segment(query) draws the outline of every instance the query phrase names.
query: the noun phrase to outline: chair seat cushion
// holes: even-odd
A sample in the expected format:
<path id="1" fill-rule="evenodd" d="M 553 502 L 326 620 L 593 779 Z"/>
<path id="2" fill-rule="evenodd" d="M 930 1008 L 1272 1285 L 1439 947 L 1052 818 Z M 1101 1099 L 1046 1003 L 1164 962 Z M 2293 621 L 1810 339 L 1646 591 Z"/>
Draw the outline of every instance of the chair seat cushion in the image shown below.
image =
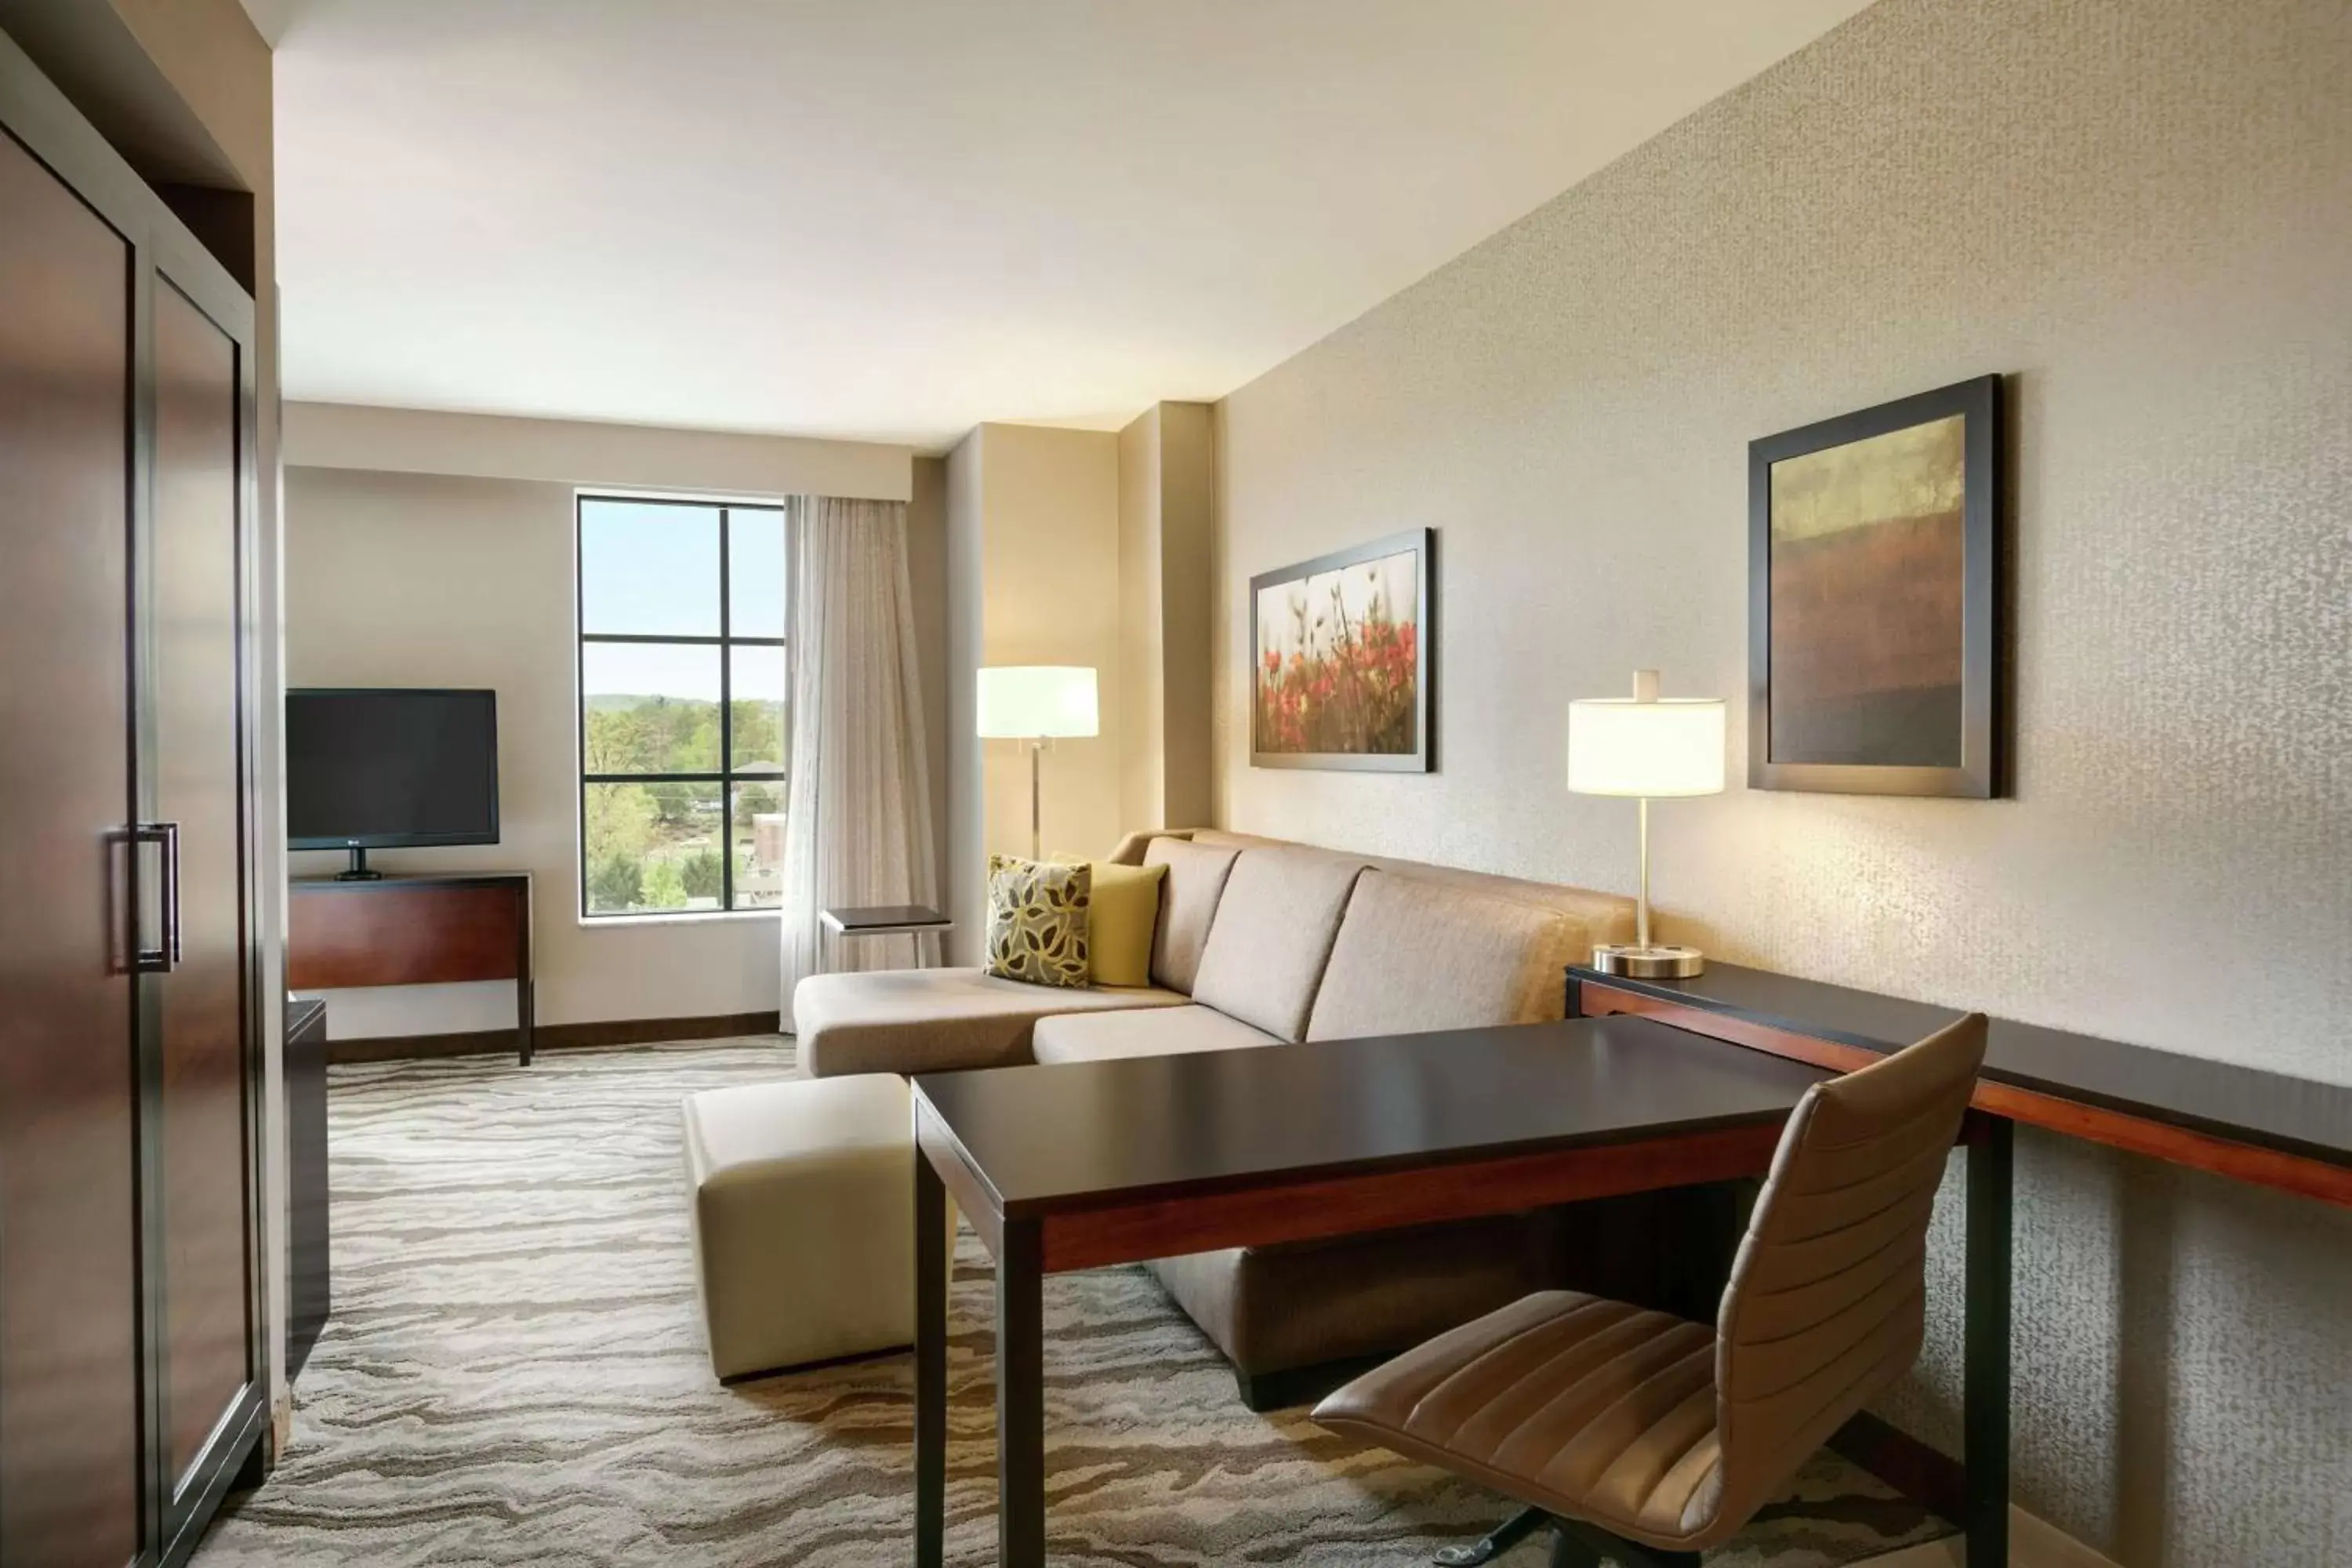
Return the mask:
<path id="1" fill-rule="evenodd" d="M 1575 1291 L 1533 1294 L 1400 1356 L 1335 1393 L 1314 1411 L 1317 1423 L 1451 1469 L 1550 1512 L 1582 1518 L 1634 1541 L 1668 1550 L 1699 1550 L 1730 1534 L 1739 1521 L 1722 1517 L 1713 1328 Z M 1791 1473 L 1808 1455 L 1796 1454 L 1789 1459 Z"/>
<path id="2" fill-rule="evenodd" d="M 1274 1036 L 1202 1005 L 1054 1016 L 1038 1020 L 1033 1032 L 1033 1055 L 1041 1065 L 1269 1046 L 1281 1043 Z"/>
<path id="3" fill-rule="evenodd" d="M 793 1011 L 801 1070 L 809 1077 L 825 1078 L 875 1072 L 908 1074 L 1023 1064 L 1030 1060 L 1031 1030 L 1039 1017 L 1066 1013 L 1185 1005 L 1188 997 L 1159 988 L 1050 988 L 990 977 L 975 967 L 832 973 L 804 977 L 793 990 Z"/>

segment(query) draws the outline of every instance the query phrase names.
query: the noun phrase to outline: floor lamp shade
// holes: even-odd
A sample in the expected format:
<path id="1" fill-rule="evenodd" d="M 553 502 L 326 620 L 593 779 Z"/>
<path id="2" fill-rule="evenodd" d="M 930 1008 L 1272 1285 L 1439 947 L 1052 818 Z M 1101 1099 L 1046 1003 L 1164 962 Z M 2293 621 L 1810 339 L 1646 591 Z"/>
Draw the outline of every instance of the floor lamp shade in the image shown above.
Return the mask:
<path id="1" fill-rule="evenodd" d="M 978 735 L 984 738 L 1042 739 L 1091 737 L 1100 733 L 1097 671 L 1091 667 L 1045 666 L 984 667 L 978 671 L 976 712 Z"/>
<path id="2" fill-rule="evenodd" d="M 1042 859 L 1041 754 L 1054 739 L 1094 737 L 1100 733 L 1097 670 L 1091 667 L 1045 666 L 982 667 L 977 673 L 976 732 L 981 738 L 1016 739 L 1030 742 L 1032 860 Z"/>
<path id="3" fill-rule="evenodd" d="M 1570 703 L 1568 785 L 1570 793 L 1638 799 L 1640 805 L 1640 886 L 1635 943 L 1596 947 L 1592 964 L 1602 972 L 1654 978 L 1686 977 L 1704 972 L 1704 956 L 1696 948 L 1652 943 L 1649 891 L 1649 803 L 1652 799 L 1712 795 L 1726 788 L 1726 705 L 1720 699 L 1659 699 L 1655 671 L 1639 671 L 1631 698 L 1580 700 Z"/>

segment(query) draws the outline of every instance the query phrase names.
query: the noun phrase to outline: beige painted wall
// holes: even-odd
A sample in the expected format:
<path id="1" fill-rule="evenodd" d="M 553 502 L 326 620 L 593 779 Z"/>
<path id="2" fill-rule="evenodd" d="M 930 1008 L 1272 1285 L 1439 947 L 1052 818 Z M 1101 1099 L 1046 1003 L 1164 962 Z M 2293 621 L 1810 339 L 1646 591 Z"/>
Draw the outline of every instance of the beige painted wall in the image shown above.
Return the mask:
<path id="1" fill-rule="evenodd" d="M 932 816 L 937 886 L 945 889 L 948 858 L 947 807 L 950 759 L 948 733 L 950 702 L 947 695 L 948 624 L 947 471 L 943 458 L 923 457 L 911 460 L 907 521 L 910 593 L 917 628 L 917 659 L 922 702 Z"/>
<path id="2" fill-rule="evenodd" d="M 1659 808 L 1656 877 L 1668 936 L 1696 937 L 1722 956 L 2346 1083 L 2352 1074 L 2352 10 L 2336 0 L 1885 1 L 1222 404 L 1217 677 L 1220 819 L 1237 828 L 1631 890 L 1634 845 L 1630 807 L 1563 793 L 1564 704 L 1656 665 L 1675 691 L 1741 697 L 1746 686 L 1746 443 L 1752 437 L 1991 370 L 2014 378 L 2017 798 L 1979 804 L 1745 792 Z M 2352 1561 L 2352 1215 L 2039 1137 L 2021 1140 L 2020 1500 L 2132 1565 Z M 1254 572 L 1419 523 L 1440 529 L 1439 773 L 1427 776 L 1253 771 L 1247 764 L 1245 579 Z M 1939 1321 L 1927 1371 L 1892 1410 L 1948 1445 L 1957 1436 L 1956 1247 L 1946 1234 L 1937 1249 Z"/>
<path id="3" fill-rule="evenodd" d="M 1213 597 L 1212 521 L 1215 473 L 1213 407 L 1198 403 L 1160 403 L 1125 427 L 1118 437 L 1118 575 L 1121 724 L 1119 756 L 1120 815 L 1124 828 L 1208 822 L 1213 794 L 1210 751 L 1210 610 Z"/>
<path id="4" fill-rule="evenodd" d="M 979 667 L 1002 664 L 1072 664 L 1096 667 L 1102 721 L 1099 737 L 1057 741 L 1043 759 L 1045 850 L 1080 857 L 1104 853 L 1120 835 L 1119 751 L 1123 708 L 1119 655 L 1119 439 L 1115 433 L 991 423 L 973 431 L 947 459 L 950 608 L 949 679 L 952 703 L 949 898 L 959 925 L 947 946 L 955 962 L 977 962 L 988 853 L 1030 853 L 1030 753 L 1021 742 L 971 740 L 971 695 Z"/>
<path id="5" fill-rule="evenodd" d="M 970 966 L 981 961 L 985 896 L 982 796 L 980 785 L 983 744 L 975 736 L 976 672 L 982 663 L 982 431 L 975 430 L 950 452 L 945 460 L 947 635 L 948 787 L 940 837 L 946 847 L 947 867 L 941 884 L 954 924 L 942 943 L 947 963 Z"/>
<path id="6" fill-rule="evenodd" d="M 1157 405 L 1119 431 L 1118 448 L 1118 689 L 1116 694 L 1125 721 L 1118 753 L 1118 801 L 1123 824 L 1166 825 L 1162 684 L 1160 674 L 1164 631 L 1161 600 L 1160 410 Z"/>
<path id="7" fill-rule="evenodd" d="M 911 448 L 882 444 L 300 402 L 286 409 L 288 461 L 304 466 L 543 481 L 574 485 L 751 495 L 814 494 L 896 500 L 909 498 Z"/>
<path id="8" fill-rule="evenodd" d="M 288 471 L 287 654 L 289 686 L 488 686 L 499 694 L 502 840 L 499 845 L 380 852 L 370 858 L 384 869 L 522 868 L 534 873 L 538 1016 L 542 1023 L 712 1016 L 774 1009 L 779 987 L 777 920 L 772 915 L 582 923 L 577 911 L 577 732 L 573 629 L 573 491 L 569 486 L 295 467 Z M 510 1026 L 510 987 L 505 984 L 387 988 L 331 994 L 329 1026 L 336 1038 Z M 296 876 L 335 870 L 341 857 L 306 852 L 291 857 Z"/>
<path id="9" fill-rule="evenodd" d="M 388 869 L 472 867 L 530 869 L 536 875 L 539 1017 L 545 1022 L 715 1016 L 775 1009 L 780 982 L 774 915 L 582 921 L 578 914 L 572 484 L 298 466 L 288 470 L 287 664 L 289 685 L 486 685 L 499 694 L 502 843 L 372 856 Z M 937 756 L 946 738 L 944 465 L 901 457 L 900 490 L 909 493 L 908 543 L 927 721 Z M 495 984 L 336 993 L 329 1012 L 336 1037 L 498 1028 L 512 1024 L 510 986 Z M 334 855 L 293 856 L 295 875 L 335 868 Z M 699 492 L 689 469 L 665 468 L 669 487 Z"/>

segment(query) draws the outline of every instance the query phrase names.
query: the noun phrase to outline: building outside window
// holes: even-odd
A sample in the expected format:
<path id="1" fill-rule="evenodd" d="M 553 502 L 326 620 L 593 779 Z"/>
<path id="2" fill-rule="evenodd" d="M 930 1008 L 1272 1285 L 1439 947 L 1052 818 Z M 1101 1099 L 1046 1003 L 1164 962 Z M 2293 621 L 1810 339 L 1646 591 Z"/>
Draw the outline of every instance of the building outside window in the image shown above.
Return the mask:
<path id="1" fill-rule="evenodd" d="M 790 729 L 786 521 L 780 507 L 582 494 L 577 499 L 578 693 L 581 747 L 581 913 L 588 918 L 763 910 L 780 907 Z"/>

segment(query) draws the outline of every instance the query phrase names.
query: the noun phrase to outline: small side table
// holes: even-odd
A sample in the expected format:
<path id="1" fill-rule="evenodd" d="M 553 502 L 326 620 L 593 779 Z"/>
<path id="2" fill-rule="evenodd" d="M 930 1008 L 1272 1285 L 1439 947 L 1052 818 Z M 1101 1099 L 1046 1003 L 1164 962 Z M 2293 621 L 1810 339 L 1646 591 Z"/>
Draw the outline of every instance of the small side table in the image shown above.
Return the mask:
<path id="1" fill-rule="evenodd" d="M 941 911 L 919 905 L 883 906 L 829 908 L 820 911 L 821 928 L 839 938 L 861 937 L 889 934 L 915 934 L 949 931 L 955 922 Z"/>

